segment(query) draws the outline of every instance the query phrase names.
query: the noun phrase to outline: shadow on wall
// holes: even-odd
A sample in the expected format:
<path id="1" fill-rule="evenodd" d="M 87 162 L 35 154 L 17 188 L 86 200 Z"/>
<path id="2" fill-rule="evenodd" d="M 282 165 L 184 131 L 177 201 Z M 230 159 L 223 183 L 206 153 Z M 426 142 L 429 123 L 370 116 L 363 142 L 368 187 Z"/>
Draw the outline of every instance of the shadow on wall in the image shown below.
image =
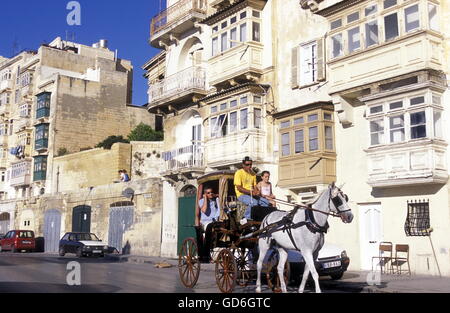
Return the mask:
<path id="1" fill-rule="evenodd" d="M 35 250 L 37 252 L 45 252 L 45 241 L 44 237 L 36 237 L 35 240 L 36 245 Z"/>
<path id="2" fill-rule="evenodd" d="M 386 188 L 374 187 L 372 191 L 372 195 L 374 198 L 387 197 L 411 196 L 426 196 L 433 195 L 437 193 L 447 185 L 443 185 L 435 184 L 437 185 L 423 186 L 425 185 L 414 186 L 410 186 L 406 189 L 407 188 Z M 404 187 L 403 185 L 399 187 Z"/>
<path id="3" fill-rule="evenodd" d="M 122 249 L 122 255 L 130 255 L 131 253 L 131 246 L 128 240 L 125 245 Z"/>

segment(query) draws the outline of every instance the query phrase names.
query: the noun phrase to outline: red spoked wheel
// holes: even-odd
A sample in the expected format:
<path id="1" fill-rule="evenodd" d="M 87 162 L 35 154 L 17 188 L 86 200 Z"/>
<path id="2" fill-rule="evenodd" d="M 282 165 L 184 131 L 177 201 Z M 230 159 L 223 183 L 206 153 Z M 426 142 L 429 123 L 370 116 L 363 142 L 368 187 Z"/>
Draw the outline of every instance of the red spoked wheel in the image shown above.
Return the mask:
<path id="1" fill-rule="evenodd" d="M 225 293 L 229 293 L 233 292 L 236 284 L 237 276 L 237 266 L 235 257 L 232 252 L 228 249 L 223 249 L 218 255 L 216 261 L 215 273 L 217 285 L 221 292 Z"/>
<path id="2" fill-rule="evenodd" d="M 183 241 L 180 251 L 179 256 L 179 260 L 178 264 L 180 277 L 181 281 L 185 287 L 189 288 L 193 288 L 196 284 L 198 280 L 200 272 L 200 263 L 197 244 L 195 238 L 188 238 Z"/>

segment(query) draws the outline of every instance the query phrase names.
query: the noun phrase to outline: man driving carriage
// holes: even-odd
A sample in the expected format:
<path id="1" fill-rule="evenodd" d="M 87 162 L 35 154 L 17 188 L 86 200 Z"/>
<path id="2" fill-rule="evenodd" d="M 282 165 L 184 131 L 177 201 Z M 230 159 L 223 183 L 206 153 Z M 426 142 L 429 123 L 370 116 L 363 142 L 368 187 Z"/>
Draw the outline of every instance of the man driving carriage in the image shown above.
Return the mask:
<path id="1" fill-rule="evenodd" d="M 213 188 L 209 187 L 205 187 L 203 198 L 199 200 L 198 205 L 200 209 L 200 225 L 205 235 L 204 240 L 199 240 L 200 246 L 200 255 L 201 261 L 209 262 L 209 250 L 211 246 L 212 230 L 215 224 L 219 221 L 220 213 L 220 204 L 217 195 L 213 192 Z M 199 239 L 202 239 L 202 236 L 198 236 Z"/>
<path id="2" fill-rule="evenodd" d="M 247 205 L 247 208 L 243 217 L 248 220 L 251 219 L 251 213 L 252 207 L 257 206 L 269 207 L 270 205 L 269 201 L 265 198 L 261 196 L 261 191 L 257 188 L 256 175 L 252 169 L 253 162 L 250 157 L 246 156 L 242 161 L 243 168 L 239 170 L 235 173 L 234 180 L 235 190 L 237 199 Z"/>

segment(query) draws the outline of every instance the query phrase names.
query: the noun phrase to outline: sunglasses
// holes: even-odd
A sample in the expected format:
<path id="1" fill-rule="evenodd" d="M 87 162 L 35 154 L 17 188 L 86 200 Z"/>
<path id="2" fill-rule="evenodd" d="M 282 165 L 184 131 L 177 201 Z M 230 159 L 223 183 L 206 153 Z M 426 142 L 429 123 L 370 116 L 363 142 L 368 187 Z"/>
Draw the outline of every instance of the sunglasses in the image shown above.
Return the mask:
<path id="1" fill-rule="evenodd" d="M 244 164 L 244 166 L 252 166 L 252 163 L 248 164 Z"/>
<path id="2" fill-rule="evenodd" d="M 206 194 L 213 194 L 213 192 L 206 192 Z"/>

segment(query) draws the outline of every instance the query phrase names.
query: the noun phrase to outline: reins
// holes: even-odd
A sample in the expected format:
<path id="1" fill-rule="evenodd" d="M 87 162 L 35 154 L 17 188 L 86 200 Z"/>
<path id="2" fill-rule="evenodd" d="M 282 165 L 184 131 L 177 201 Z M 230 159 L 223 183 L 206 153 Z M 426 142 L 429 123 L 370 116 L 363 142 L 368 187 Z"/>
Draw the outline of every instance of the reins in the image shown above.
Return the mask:
<path id="1" fill-rule="evenodd" d="M 340 219 L 340 215 L 335 213 L 330 210 L 329 212 L 324 212 L 320 210 L 312 208 L 312 207 L 300 204 L 295 204 L 282 200 L 277 199 L 273 199 L 273 201 L 290 206 L 297 207 L 300 209 L 306 210 L 310 210 L 316 212 L 326 215 L 334 217 L 339 217 Z"/>

